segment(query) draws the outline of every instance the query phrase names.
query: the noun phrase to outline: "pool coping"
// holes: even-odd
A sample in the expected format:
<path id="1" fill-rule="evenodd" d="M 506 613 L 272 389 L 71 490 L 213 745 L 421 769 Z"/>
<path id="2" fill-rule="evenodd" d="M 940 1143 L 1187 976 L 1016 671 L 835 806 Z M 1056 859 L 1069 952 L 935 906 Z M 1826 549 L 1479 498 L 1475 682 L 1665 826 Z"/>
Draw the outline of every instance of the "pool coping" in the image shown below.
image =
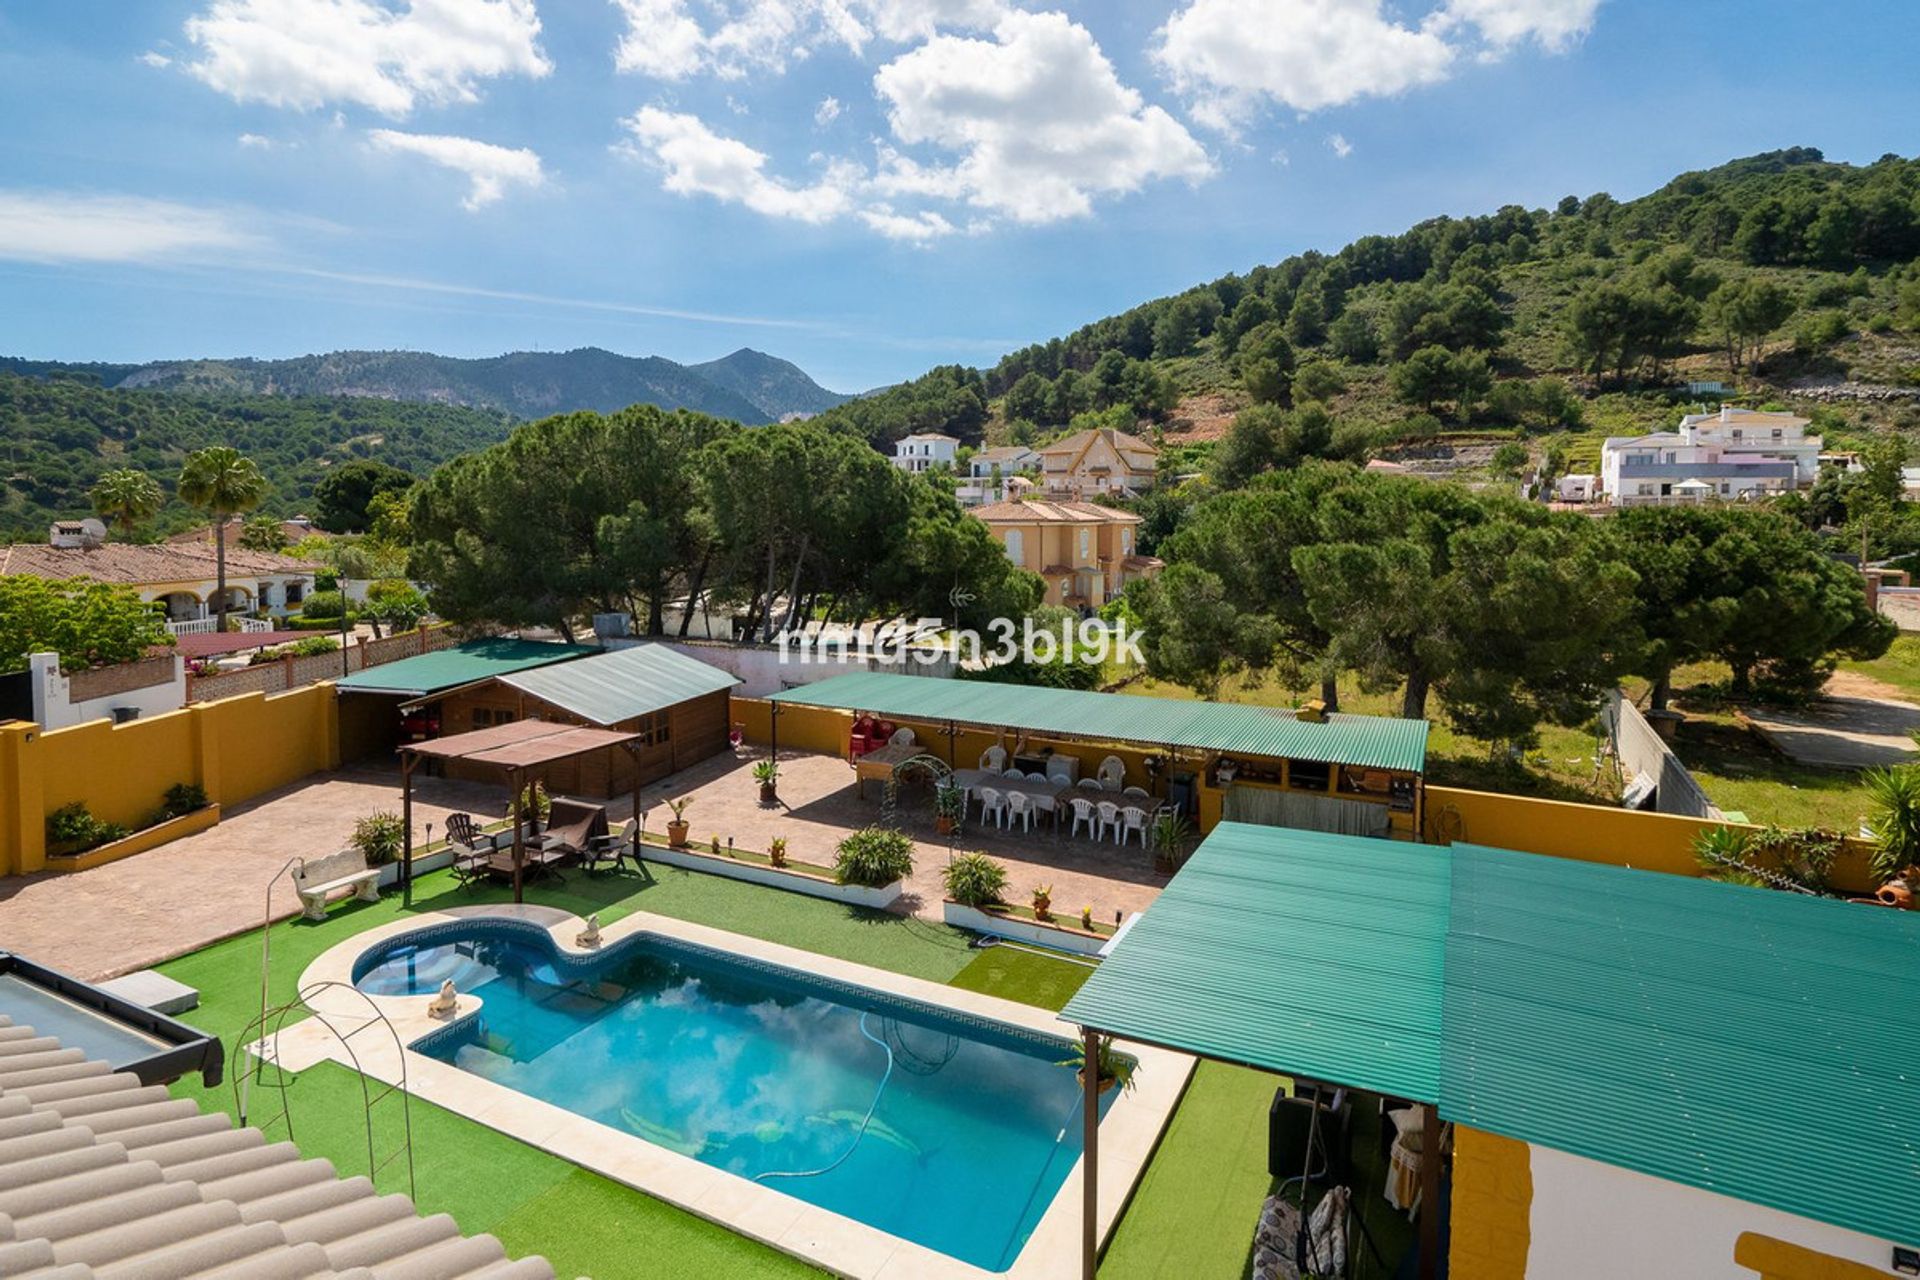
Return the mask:
<path id="1" fill-rule="evenodd" d="M 571 912 L 531 904 L 460 907 L 421 913 L 356 934 L 323 952 L 302 973 L 299 984 L 313 1008 L 327 1016 L 288 1025 L 276 1037 L 278 1065 L 297 1073 L 323 1060 L 358 1069 L 386 1084 L 404 1084 L 408 1093 L 816 1266 L 856 1280 L 989 1280 L 1067 1280 L 1079 1275 L 1082 1158 L 1075 1162 L 1010 1269 L 995 1273 L 662 1147 L 422 1054 L 408 1046 L 480 1012 L 482 999 L 462 994 L 452 1020 L 428 1016 L 432 996 L 369 996 L 352 988 L 354 962 L 369 949 L 430 926 L 474 918 L 518 920 L 545 928 L 562 954 L 578 957 L 595 954 L 577 941 L 586 923 Z M 601 948 L 642 932 L 703 946 L 1068 1041 L 1073 1038 L 1055 1012 L 681 920 L 636 911 L 601 929 Z M 1100 1123 L 1099 1237 L 1108 1240 L 1187 1084 L 1196 1060 L 1188 1054 L 1122 1041 L 1123 1048 L 1138 1060 L 1134 1088 L 1114 1097 Z M 370 1022 L 369 1003 L 392 1023 L 401 1051 L 380 1035 L 355 1036 L 350 1047 L 338 1037 Z M 265 1038 L 246 1048 L 257 1053 Z"/>

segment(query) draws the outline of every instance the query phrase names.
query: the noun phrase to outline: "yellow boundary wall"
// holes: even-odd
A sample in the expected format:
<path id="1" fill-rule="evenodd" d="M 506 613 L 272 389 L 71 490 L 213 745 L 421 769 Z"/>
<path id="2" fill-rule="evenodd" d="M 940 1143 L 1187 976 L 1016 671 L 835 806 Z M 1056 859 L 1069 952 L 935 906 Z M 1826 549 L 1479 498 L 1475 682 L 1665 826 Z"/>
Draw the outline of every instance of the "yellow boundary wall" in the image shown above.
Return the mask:
<path id="1" fill-rule="evenodd" d="M 166 789 L 177 783 L 199 784 L 211 803 L 226 809 L 339 762 L 336 701 L 332 684 L 321 684 L 277 695 L 247 694 L 116 725 L 104 719 L 45 733 L 32 722 L 0 722 L 0 874 L 31 873 L 47 867 L 45 828 L 47 815 L 68 804 L 81 801 L 98 820 L 122 823 L 139 831 L 159 807 Z"/>

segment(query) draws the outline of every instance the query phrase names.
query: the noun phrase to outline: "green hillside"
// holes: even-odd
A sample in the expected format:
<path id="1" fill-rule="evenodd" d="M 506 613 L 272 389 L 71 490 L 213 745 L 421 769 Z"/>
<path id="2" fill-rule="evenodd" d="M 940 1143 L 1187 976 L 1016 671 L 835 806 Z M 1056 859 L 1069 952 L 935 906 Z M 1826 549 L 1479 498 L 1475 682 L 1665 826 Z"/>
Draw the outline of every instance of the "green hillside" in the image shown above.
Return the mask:
<path id="1" fill-rule="evenodd" d="M 87 490 L 104 470 L 130 466 L 152 473 L 171 498 L 155 530 L 184 527 L 195 517 L 171 496 L 185 453 L 212 444 L 232 444 L 258 463 L 274 487 L 263 511 L 288 516 L 308 509 L 314 487 L 332 466 L 351 459 L 375 459 L 421 475 L 448 459 L 503 440 L 512 421 L 502 413 L 443 405 L 397 403 L 376 399 L 197 394 L 106 389 L 73 381 L 48 381 L 0 374 L 0 535 L 10 540 L 43 538 L 50 520 L 89 512 Z"/>
<path id="2" fill-rule="evenodd" d="M 1176 469 L 1202 465 L 1236 412 L 1257 400 L 1327 404 L 1350 451 L 1449 453 L 1459 444 L 1525 436 L 1536 462 L 1553 446 L 1558 466 L 1592 463 L 1601 435 L 1670 423 L 1691 379 L 1728 382 L 1727 398 L 1755 404 L 1782 401 L 1817 416 L 1840 443 L 1853 431 L 1920 424 L 1920 163 L 1891 155 L 1865 167 L 1826 162 L 1817 150 L 1797 147 L 1682 175 L 1650 195 L 1622 202 L 1605 193 L 1562 199 L 1553 210 L 1507 206 L 1482 217 L 1433 219 L 1398 235 L 1367 235 L 1334 254 L 1307 253 L 1195 287 L 1010 354 L 986 371 L 946 367 L 825 415 L 883 444 L 913 430 L 943 430 L 970 442 L 1047 435 L 1095 413 L 1157 431 Z"/>

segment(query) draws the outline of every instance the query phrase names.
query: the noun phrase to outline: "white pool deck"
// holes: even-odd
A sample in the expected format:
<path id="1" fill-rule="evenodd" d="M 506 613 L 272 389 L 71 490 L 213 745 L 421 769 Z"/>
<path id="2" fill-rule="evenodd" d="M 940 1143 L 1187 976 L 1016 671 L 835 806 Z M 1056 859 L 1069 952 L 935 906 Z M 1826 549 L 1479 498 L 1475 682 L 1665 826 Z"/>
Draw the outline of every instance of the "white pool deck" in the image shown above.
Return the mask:
<path id="1" fill-rule="evenodd" d="M 834 1273 L 862 1280 L 978 1280 L 999 1274 L 1014 1280 L 1068 1280 L 1079 1275 L 1082 1162 L 1076 1162 L 1009 1271 L 993 1273 L 659 1146 L 408 1049 L 403 1049 L 407 1092 Z M 585 921 L 552 907 L 487 905 L 417 915 L 355 935 L 323 953 L 303 973 L 299 985 L 325 1019 L 309 1018 L 280 1031 L 274 1050 L 282 1067 L 296 1072 L 327 1059 L 351 1067 L 355 1061 L 339 1037 L 370 1021 L 369 1000 L 391 1021 L 402 1045 L 410 1045 L 450 1023 L 427 1015 L 432 996 L 382 997 L 320 987 L 328 982 L 351 986 L 353 966 L 362 953 L 395 937 L 448 921 L 476 917 L 517 919 L 545 927 L 563 954 L 592 954 L 576 943 Z M 1053 1012 L 687 922 L 637 912 L 602 928 L 602 948 L 640 932 L 676 939 L 1068 1040 L 1075 1034 Z M 1133 1087 L 1114 1098 L 1100 1124 L 1099 1233 L 1105 1243 L 1184 1091 L 1196 1061 L 1189 1055 L 1121 1041 L 1138 1062 Z M 388 1037 L 376 1031 L 351 1040 L 361 1070 L 386 1083 L 400 1083 L 401 1061 Z M 483 1001 L 463 993 L 454 1022 L 477 1015 Z"/>

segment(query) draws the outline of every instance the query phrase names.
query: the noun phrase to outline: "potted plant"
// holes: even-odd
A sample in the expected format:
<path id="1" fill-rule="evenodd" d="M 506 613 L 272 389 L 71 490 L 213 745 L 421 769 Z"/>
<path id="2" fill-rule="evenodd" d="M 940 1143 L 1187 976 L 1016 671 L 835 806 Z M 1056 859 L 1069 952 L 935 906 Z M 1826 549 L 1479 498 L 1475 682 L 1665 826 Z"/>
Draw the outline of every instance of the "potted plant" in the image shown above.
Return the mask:
<path id="1" fill-rule="evenodd" d="M 1162 811 L 1155 819 L 1150 832 L 1155 855 L 1155 869 L 1163 873 L 1170 874 L 1177 869 L 1181 849 L 1188 837 L 1188 823 L 1177 810 L 1169 808 Z"/>
<path id="2" fill-rule="evenodd" d="M 952 834 L 957 829 L 964 814 L 965 802 L 965 790 L 948 782 L 939 787 L 935 795 L 935 822 L 937 832 L 942 835 Z"/>
<path id="3" fill-rule="evenodd" d="M 777 869 L 784 869 L 787 863 L 787 839 L 783 836 L 774 838 L 769 842 L 768 851 L 769 859 L 772 866 Z"/>
<path id="4" fill-rule="evenodd" d="M 723 852 L 721 839 L 716 833 L 710 836 L 708 852 L 714 857 L 722 856 Z"/>
<path id="5" fill-rule="evenodd" d="M 1080 924 L 1082 929 L 1087 932 L 1094 932 L 1093 917 L 1093 909 L 1090 904 L 1082 907 L 1080 915 Z"/>
<path id="6" fill-rule="evenodd" d="M 1050 909 L 1051 905 L 1051 891 L 1048 885 L 1037 886 L 1032 892 L 1031 899 L 1032 909 L 1036 920 L 1044 923 L 1052 920 Z"/>
<path id="7" fill-rule="evenodd" d="M 389 811 L 380 811 L 363 817 L 356 822 L 349 839 L 350 845 L 362 855 L 369 867 L 378 867 L 397 861 L 406 838 L 406 827 L 400 815 Z"/>
<path id="8" fill-rule="evenodd" d="M 1098 1092 L 1105 1094 L 1117 1085 L 1124 1091 L 1133 1089 L 1137 1060 L 1130 1055 L 1117 1051 L 1111 1037 L 1101 1036 L 1096 1054 L 1096 1067 L 1098 1074 Z M 1070 1058 L 1062 1061 L 1056 1065 L 1073 1067 L 1081 1084 L 1085 1085 L 1085 1048 L 1082 1042 Z"/>
<path id="9" fill-rule="evenodd" d="M 752 769 L 752 776 L 759 785 L 760 803 L 764 806 L 772 806 L 778 803 L 777 790 L 778 769 L 775 760 L 767 759 L 755 763 Z"/>
<path id="10" fill-rule="evenodd" d="M 947 896 L 958 904 L 977 909 L 983 909 L 1000 902 L 1007 883 L 1006 869 L 981 851 L 956 855 L 945 870 L 944 879 Z"/>
<path id="11" fill-rule="evenodd" d="M 684 818 L 685 811 L 692 803 L 692 796 L 684 796 L 679 798 L 667 800 L 667 804 L 673 815 L 667 826 L 669 845 L 678 849 L 687 847 L 690 825 Z"/>
<path id="12" fill-rule="evenodd" d="M 520 791 L 509 811 L 531 832 L 538 832 L 540 823 L 545 820 L 550 812 L 551 800 L 543 782 L 534 781 Z"/>

